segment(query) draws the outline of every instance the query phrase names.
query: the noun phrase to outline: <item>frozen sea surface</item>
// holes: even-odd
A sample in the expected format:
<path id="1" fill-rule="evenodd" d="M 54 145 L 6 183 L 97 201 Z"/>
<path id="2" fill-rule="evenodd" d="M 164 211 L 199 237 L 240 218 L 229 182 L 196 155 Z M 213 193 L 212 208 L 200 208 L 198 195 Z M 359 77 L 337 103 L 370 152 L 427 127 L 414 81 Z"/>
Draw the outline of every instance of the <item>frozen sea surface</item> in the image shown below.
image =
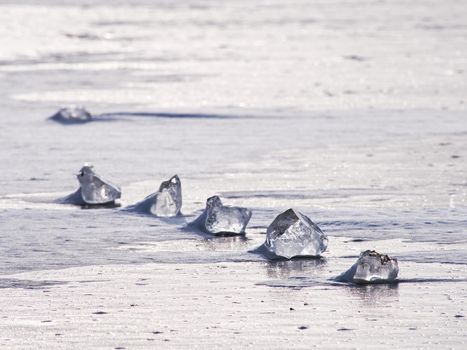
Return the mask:
<path id="1" fill-rule="evenodd" d="M 405 262 L 467 264 L 467 135 L 466 110 L 467 76 L 467 5 L 460 1 L 414 1 L 410 3 L 371 1 L 139 1 L 46 1 L 0 1 L 0 167 L 0 274 L 98 264 L 159 262 L 166 263 L 194 263 L 263 261 L 263 257 L 249 252 L 261 243 L 267 226 L 279 212 L 294 206 L 317 223 L 330 238 L 329 257 L 353 260 L 362 250 L 376 248 L 399 259 L 402 275 Z M 122 209 L 156 190 L 160 182 L 176 173 L 182 178 L 185 217 L 167 220 L 110 209 L 89 210 L 53 203 L 56 199 L 78 188 L 74 175 L 84 162 L 90 162 L 123 188 Z M 184 227 L 203 210 L 205 199 L 215 193 L 227 199 L 230 204 L 254 209 L 245 238 L 210 238 Z M 82 104 L 98 118 L 84 125 L 62 125 L 46 119 L 67 104 Z M 387 249 L 377 241 L 401 240 Z"/>
<path id="2" fill-rule="evenodd" d="M 185 349 L 196 344 L 201 348 L 324 348 L 463 348 L 466 340 L 467 243 L 467 2 L 454 0 L 379 1 L 238 0 L 77 0 L 0 0 L 0 303 L 0 347 L 9 349 L 44 348 Z M 267 260 L 256 248 L 264 242 L 266 229 L 278 214 L 292 207 L 310 217 L 330 239 L 322 259 Z M 204 210 L 206 198 L 218 194 L 228 205 L 252 208 L 253 214 L 244 237 L 213 237 L 186 226 Z M 79 188 L 75 175 L 85 162 L 94 164 L 98 172 L 122 187 L 121 207 L 88 209 L 56 202 Z M 358 288 L 333 280 L 353 264 L 362 250 L 372 249 L 399 259 L 398 284 Z M 178 173 L 183 184 L 183 216 L 165 219 L 124 210 L 157 190 L 161 182 Z M 83 125 L 61 124 L 49 119 L 60 107 L 81 104 L 96 117 Z"/>

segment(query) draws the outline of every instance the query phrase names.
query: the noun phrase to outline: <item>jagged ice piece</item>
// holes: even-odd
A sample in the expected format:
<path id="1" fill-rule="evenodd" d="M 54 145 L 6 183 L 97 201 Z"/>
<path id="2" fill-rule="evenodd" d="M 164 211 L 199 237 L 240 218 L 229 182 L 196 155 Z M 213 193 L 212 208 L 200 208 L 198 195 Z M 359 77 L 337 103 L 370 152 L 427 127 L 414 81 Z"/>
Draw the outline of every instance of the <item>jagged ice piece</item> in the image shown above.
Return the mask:
<path id="1" fill-rule="evenodd" d="M 206 208 L 199 218 L 194 223 L 198 223 L 201 228 L 207 232 L 215 235 L 218 234 L 245 234 L 245 229 L 252 215 L 251 210 L 241 207 L 232 207 L 223 205 L 221 200 L 218 196 L 214 196 L 207 199 Z"/>
<path id="2" fill-rule="evenodd" d="M 356 263 L 348 270 L 336 278 L 338 280 L 344 282 L 349 282 L 359 284 L 361 284 L 391 282 L 396 279 L 399 271 L 397 259 L 379 253 L 373 250 L 367 250 L 361 253 Z"/>
<path id="3" fill-rule="evenodd" d="M 121 190 L 119 187 L 104 179 L 95 173 L 93 165 L 85 164 L 77 175 L 78 180 L 80 184 L 81 195 L 84 202 L 92 205 L 112 203 L 113 202 L 121 197 Z"/>
<path id="4" fill-rule="evenodd" d="M 91 113 L 87 111 L 84 107 L 76 106 L 68 107 L 59 109 L 54 115 L 49 118 L 62 123 L 68 124 L 77 123 L 83 123 L 91 121 L 92 117 Z"/>
<path id="5" fill-rule="evenodd" d="M 266 240 L 264 245 L 269 251 L 277 256 L 289 259 L 298 256 L 320 256 L 326 250 L 328 243 L 328 239 L 321 229 L 306 216 L 293 209 L 289 209 L 277 216 L 267 229 Z"/>
<path id="6" fill-rule="evenodd" d="M 164 217 L 171 217 L 179 215 L 182 205 L 182 197 L 181 182 L 178 176 L 174 175 L 173 177 L 166 181 L 162 182 L 157 193 L 154 194 L 151 205 L 149 210 L 153 214 L 157 216 Z"/>

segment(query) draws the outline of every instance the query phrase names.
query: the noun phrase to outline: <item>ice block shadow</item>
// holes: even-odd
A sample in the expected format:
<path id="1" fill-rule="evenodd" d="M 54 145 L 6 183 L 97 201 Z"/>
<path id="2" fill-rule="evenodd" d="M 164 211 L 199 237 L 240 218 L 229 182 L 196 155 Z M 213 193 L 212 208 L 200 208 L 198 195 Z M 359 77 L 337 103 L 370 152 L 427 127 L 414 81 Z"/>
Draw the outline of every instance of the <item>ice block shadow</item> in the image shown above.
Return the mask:
<path id="1" fill-rule="evenodd" d="M 82 198 L 81 192 L 81 188 L 78 188 L 76 191 L 64 197 L 56 199 L 53 203 L 62 204 L 66 204 L 78 206 L 82 209 L 109 209 L 118 208 L 122 205 L 119 203 L 114 201 L 109 203 L 101 204 L 89 204 L 85 202 Z"/>
<path id="2" fill-rule="evenodd" d="M 188 222 L 185 226 L 181 228 L 181 231 L 191 233 L 206 239 L 214 239 L 217 237 L 244 237 L 247 241 L 246 232 L 241 234 L 228 232 L 221 232 L 216 234 L 212 234 L 207 232 L 203 229 L 202 222 L 204 218 L 203 216 L 199 216 L 193 221 Z"/>
<path id="3" fill-rule="evenodd" d="M 294 257 L 289 259 L 281 256 L 279 256 L 269 251 L 264 244 L 263 244 L 258 247 L 249 251 L 249 253 L 260 255 L 267 259 L 271 261 L 285 261 L 306 260 L 314 260 L 326 262 L 326 258 L 322 256 L 309 256 L 303 255 Z"/>
<path id="4" fill-rule="evenodd" d="M 185 215 L 180 213 L 176 216 L 171 217 L 167 217 L 157 216 L 149 212 L 147 207 L 147 203 L 141 204 L 140 202 L 135 204 L 129 205 L 119 210 L 119 214 L 120 213 L 136 217 L 140 217 L 151 218 L 162 223 L 170 225 L 177 225 L 182 228 L 187 225 L 187 218 L 190 217 Z"/>
<path id="5" fill-rule="evenodd" d="M 326 287 L 332 286 L 349 288 L 362 289 L 369 287 L 386 286 L 390 286 L 397 287 L 402 284 L 436 283 L 454 283 L 467 282 L 467 278 L 458 279 L 442 278 L 408 278 L 406 279 L 402 278 L 391 281 L 379 281 L 363 284 L 357 284 L 350 282 L 343 282 L 339 281 L 334 278 L 325 279 L 302 277 L 294 277 L 285 280 L 269 281 L 258 283 L 258 285 L 263 285 L 271 287 L 288 287 L 296 289 L 318 287 Z"/>
<path id="6" fill-rule="evenodd" d="M 178 119 L 236 119 L 249 118 L 249 116 L 242 116 L 225 114 L 203 113 L 187 113 L 165 112 L 112 112 L 108 113 L 104 113 L 93 116 L 95 120 L 110 120 L 121 119 L 125 117 L 146 117 L 155 118 Z"/>
<path id="7" fill-rule="evenodd" d="M 233 119 L 252 118 L 251 116 L 246 116 L 224 114 L 206 113 L 187 113 L 165 112 L 110 112 L 100 114 L 92 115 L 89 119 L 83 120 L 66 119 L 57 117 L 55 114 L 47 119 L 49 120 L 64 125 L 81 125 L 93 122 L 109 122 L 121 120 L 127 120 L 133 117 L 142 118 L 152 118 L 175 119 L 198 119 L 221 120 Z"/>
<path id="8" fill-rule="evenodd" d="M 168 217 L 158 216 L 151 213 L 149 209 L 151 204 L 147 202 L 137 202 L 139 203 L 129 205 L 121 209 L 121 211 L 130 215 L 142 216 L 146 217 L 150 217 L 171 223 L 175 221 L 179 222 L 181 224 L 187 224 L 187 218 L 191 216 L 185 215 L 181 212 L 174 216 Z"/>

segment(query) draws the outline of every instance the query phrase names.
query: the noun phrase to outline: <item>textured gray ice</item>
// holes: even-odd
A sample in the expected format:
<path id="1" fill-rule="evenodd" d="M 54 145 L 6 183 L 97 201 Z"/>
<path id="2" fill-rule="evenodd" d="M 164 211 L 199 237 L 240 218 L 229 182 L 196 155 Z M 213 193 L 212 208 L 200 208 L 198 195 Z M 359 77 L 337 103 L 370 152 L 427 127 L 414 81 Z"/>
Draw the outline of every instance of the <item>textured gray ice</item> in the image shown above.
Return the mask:
<path id="1" fill-rule="evenodd" d="M 111 203 L 120 198 L 121 196 L 121 190 L 119 187 L 104 179 L 95 173 L 93 165 L 85 164 L 77 175 L 78 180 L 80 184 L 80 190 L 83 201 L 87 204 L 95 205 Z"/>
<path id="2" fill-rule="evenodd" d="M 78 106 L 70 106 L 72 107 L 67 107 L 59 109 L 55 114 L 50 117 L 50 119 L 54 120 L 61 123 L 68 124 L 79 123 L 83 123 L 91 121 L 92 117 L 91 113 L 87 111 L 84 107 Z"/>
<path id="3" fill-rule="evenodd" d="M 223 205 L 221 200 L 218 196 L 214 196 L 207 199 L 205 210 L 194 223 L 199 226 L 203 230 L 212 234 L 245 234 L 245 229 L 252 215 L 251 210 L 243 207 L 232 207 Z"/>
<path id="4" fill-rule="evenodd" d="M 204 191 L 252 190 L 248 202 L 255 207 L 255 225 L 267 226 L 271 222 L 270 211 L 284 206 L 318 210 L 321 228 L 334 234 L 370 240 L 381 237 L 370 229 L 375 226 L 388 238 L 450 243 L 466 241 L 466 136 L 465 109 L 467 38 L 465 2 L 455 0 L 406 2 L 362 2 L 270 0 L 260 7 L 250 1 L 222 0 L 220 6 L 170 6 L 170 16 L 151 0 L 97 1 L 101 5 L 82 8 L 76 3 L 92 3 L 86 0 L 60 2 L 50 0 L 20 1 L 28 6 L 2 1 L 0 36 L 0 82 L 2 127 L 0 131 L 1 197 L 26 192 L 34 194 L 64 192 L 69 184 L 68 170 L 86 158 L 108 169 L 118 163 L 118 172 L 110 180 L 130 186 L 155 175 L 153 164 L 163 165 L 163 169 L 190 174 L 192 198 L 202 198 Z M 51 211 L 20 209 L 15 201 L 0 199 L 2 269 L 36 269 L 44 264 L 76 265 L 75 252 L 50 240 L 46 243 L 36 237 L 72 236 L 80 250 L 80 264 L 88 264 L 98 243 L 89 240 L 89 231 L 100 244 L 108 244 L 116 234 L 113 226 L 106 229 L 110 212 L 68 211 L 51 206 Z M 114 122 L 91 122 L 61 127 L 60 123 L 42 120 L 53 112 L 51 106 L 82 104 L 96 114 L 126 112 L 178 112 L 182 118 L 130 117 Z M 119 240 L 140 240 L 144 226 L 150 242 L 154 218 L 126 215 L 119 222 Z M 425 250 L 409 254 L 412 261 L 467 261 L 464 253 Z M 176 225 L 166 225 L 157 233 L 180 238 Z M 112 34 L 113 38 L 98 41 L 80 36 Z M 204 118 L 210 113 L 238 116 L 230 119 Z M 183 200 L 187 213 L 196 211 L 196 202 Z M 40 262 L 31 246 L 47 251 Z M 416 38 L 418 45 L 400 38 L 402 27 L 408 38 Z M 185 261 L 181 252 L 174 252 L 173 260 Z M 157 191 L 150 182 L 143 195 Z M 63 231 L 75 216 L 73 230 Z M 132 263 L 134 255 L 119 254 Z M 80 17 L 71 27 L 69 17 Z M 144 197 L 131 197 L 132 204 Z M 89 229 L 90 220 L 99 228 Z M 207 28 L 216 29 L 206 37 Z M 174 35 L 153 35 L 170 32 Z"/>
<path id="5" fill-rule="evenodd" d="M 375 251 L 367 250 L 361 253 L 356 263 L 348 270 L 336 278 L 339 281 L 361 284 L 391 282 L 396 279 L 399 271 L 397 259 L 379 253 Z"/>
<path id="6" fill-rule="evenodd" d="M 264 245 L 269 251 L 277 256 L 289 259 L 298 256 L 320 256 L 326 250 L 328 243 L 328 239 L 321 229 L 306 216 L 299 212 L 293 209 L 290 209 L 278 215 L 268 228 L 266 239 Z"/>

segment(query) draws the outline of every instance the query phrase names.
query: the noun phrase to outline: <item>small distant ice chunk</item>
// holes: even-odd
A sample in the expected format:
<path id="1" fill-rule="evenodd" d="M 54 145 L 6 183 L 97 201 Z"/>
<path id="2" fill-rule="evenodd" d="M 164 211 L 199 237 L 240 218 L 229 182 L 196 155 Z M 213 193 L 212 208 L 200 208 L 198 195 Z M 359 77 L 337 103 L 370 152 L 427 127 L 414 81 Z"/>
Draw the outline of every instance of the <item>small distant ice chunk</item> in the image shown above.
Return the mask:
<path id="1" fill-rule="evenodd" d="M 289 209 L 277 216 L 267 229 L 266 240 L 264 244 L 268 251 L 279 257 L 283 257 L 288 259 L 299 256 L 312 256 L 316 257 L 321 255 L 326 250 L 328 243 L 328 238 L 315 223 L 314 223 L 305 215 L 293 209 Z"/>
<path id="2" fill-rule="evenodd" d="M 359 284 L 382 283 L 386 283 L 395 281 L 399 271 L 397 259 L 379 253 L 373 250 L 366 250 L 360 254 L 360 256 L 355 264 L 348 270 L 335 279 L 342 282 L 349 282 Z"/>
<path id="3" fill-rule="evenodd" d="M 112 203 L 113 202 L 121 197 L 121 190 L 119 187 L 104 179 L 95 173 L 93 165 L 85 164 L 77 175 L 78 180 L 80 184 L 80 191 L 82 199 L 86 204 L 97 205 Z"/>
<path id="4" fill-rule="evenodd" d="M 216 235 L 219 234 L 245 234 L 245 229 L 252 215 L 251 210 L 243 207 L 232 207 L 223 205 L 221 200 L 218 196 L 214 196 L 207 199 L 205 211 L 193 223 L 208 233 Z"/>
<path id="5" fill-rule="evenodd" d="M 55 114 L 49 118 L 53 120 L 62 123 L 66 124 L 81 123 L 85 123 L 91 121 L 93 117 L 92 117 L 91 113 L 87 111 L 84 107 L 78 106 L 70 106 L 72 107 L 67 107 L 59 109 Z"/>
<path id="6" fill-rule="evenodd" d="M 168 180 L 161 183 L 158 191 L 148 196 L 142 201 L 130 207 L 128 209 L 143 212 L 147 212 L 159 217 L 174 217 L 180 215 L 182 204 L 182 195 L 181 182 L 178 176 L 175 175 Z"/>

